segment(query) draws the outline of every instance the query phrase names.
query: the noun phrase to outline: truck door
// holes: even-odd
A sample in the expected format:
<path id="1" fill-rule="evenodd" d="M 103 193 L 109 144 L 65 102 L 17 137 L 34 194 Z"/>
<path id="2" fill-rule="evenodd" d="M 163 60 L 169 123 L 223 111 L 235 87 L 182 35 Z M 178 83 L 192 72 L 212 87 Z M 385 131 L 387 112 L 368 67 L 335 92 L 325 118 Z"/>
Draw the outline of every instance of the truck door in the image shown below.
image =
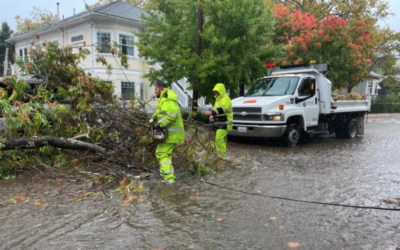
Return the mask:
<path id="1" fill-rule="evenodd" d="M 307 98 L 303 101 L 299 102 L 300 107 L 302 107 L 304 111 L 306 121 L 306 125 L 307 127 L 314 126 L 318 125 L 319 109 L 318 96 L 317 98 L 316 91 L 316 82 L 315 78 L 308 77 L 303 79 L 299 86 L 298 91 L 298 95 L 300 99 Z"/>

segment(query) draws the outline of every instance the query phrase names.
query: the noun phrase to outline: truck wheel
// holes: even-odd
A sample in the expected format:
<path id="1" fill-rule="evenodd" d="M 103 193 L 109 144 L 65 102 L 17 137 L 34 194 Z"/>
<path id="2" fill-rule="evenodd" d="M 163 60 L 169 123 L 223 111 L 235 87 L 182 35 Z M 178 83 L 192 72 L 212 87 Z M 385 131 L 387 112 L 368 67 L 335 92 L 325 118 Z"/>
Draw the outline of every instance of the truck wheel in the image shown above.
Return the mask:
<path id="1" fill-rule="evenodd" d="M 343 132 L 343 137 L 349 139 L 354 139 L 357 133 L 357 123 L 355 119 L 351 119 L 347 124 L 344 131 Z"/>
<path id="2" fill-rule="evenodd" d="M 300 139 L 300 133 L 297 125 L 295 124 L 290 124 L 287 129 L 285 133 L 282 138 L 285 145 L 289 147 L 293 147 L 297 145 L 299 143 Z"/>

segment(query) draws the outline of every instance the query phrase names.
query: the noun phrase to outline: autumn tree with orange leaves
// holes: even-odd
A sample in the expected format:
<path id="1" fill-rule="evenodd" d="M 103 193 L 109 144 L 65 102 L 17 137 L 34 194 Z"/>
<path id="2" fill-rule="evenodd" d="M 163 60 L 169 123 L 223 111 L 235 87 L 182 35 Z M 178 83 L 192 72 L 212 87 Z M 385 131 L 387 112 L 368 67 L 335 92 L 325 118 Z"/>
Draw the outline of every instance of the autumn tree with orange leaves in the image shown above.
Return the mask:
<path id="1" fill-rule="evenodd" d="M 290 7 L 280 4 L 275 7 L 275 15 L 276 19 L 274 44 L 286 44 L 286 52 L 284 58 L 277 58 L 277 62 L 281 65 L 309 63 L 309 61 L 314 60 L 318 63 L 327 63 L 331 66 L 328 78 L 332 81 L 334 89 L 347 88 L 351 93 L 351 89 L 358 84 L 363 77 L 367 76 L 372 50 L 374 46 L 371 39 L 370 34 L 363 20 L 355 21 L 349 21 L 330 15 L 320 22 L 318 22 L 314 15 L 309 13 L 303 13 Z"/>

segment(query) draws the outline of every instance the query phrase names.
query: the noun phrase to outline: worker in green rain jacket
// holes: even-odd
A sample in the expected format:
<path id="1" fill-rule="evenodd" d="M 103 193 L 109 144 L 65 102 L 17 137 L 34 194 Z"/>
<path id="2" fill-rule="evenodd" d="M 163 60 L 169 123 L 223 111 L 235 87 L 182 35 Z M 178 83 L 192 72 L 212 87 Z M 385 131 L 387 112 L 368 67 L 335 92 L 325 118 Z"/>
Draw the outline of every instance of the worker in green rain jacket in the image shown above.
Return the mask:
<path id="1" fill-rule="evenodd" d="M 217 125 L 216 135 L 215 139 L 216 147 L 217 152 L 219 157 L 224 157 L 226 154 L 226 141 L 228 132 L 232 130 L 233 116 L 232 109 L 231 100 L 227 94 L 225 87 L 222 83 L 217 83 L 213 90 L 216 97 L 216 101 L 214 105 L 214 109 L 210 111 L 205 111 L 204 115 L 210 115 L 209 120 L 218 123 L 222 122 L 227 124 L 221 125 Z"/>
<path id="2" fill-rule="evenodd" d="M 172 151 L 177 143 L 183 143 L 185 139 L 185 135 L 182 118 L 179 106 L 177 102 L 178 96 L 173 91 L 166 88 L 167 86 L 165 82 L 159 81 L 155 83 L 155 95 L 159 99 L 156 112 L 153 115 L 153 119 L 156 120 L 155 127 L 166 128 L 168 129 L 168 136 L 166 140 L 158 144 L 156 151 L 156 156 L 160 166 L 160 174 L 164 179 L 164 183 L 173 183 L 175 179 L 174 170 L 172 163 Z"/>

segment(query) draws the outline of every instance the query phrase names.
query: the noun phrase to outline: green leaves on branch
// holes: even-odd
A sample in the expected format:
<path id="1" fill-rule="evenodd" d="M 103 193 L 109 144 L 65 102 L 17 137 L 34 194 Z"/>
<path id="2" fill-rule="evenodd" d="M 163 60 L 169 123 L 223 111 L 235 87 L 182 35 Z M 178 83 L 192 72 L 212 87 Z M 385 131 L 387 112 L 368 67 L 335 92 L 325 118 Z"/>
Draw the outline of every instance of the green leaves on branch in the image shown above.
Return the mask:
<path id="1" fill-rule="evenodd" d="M 150 73 L 146 75 L 151 81 L 164 80 L 170 84 L 183 78 L 187 78 L 192 83 L 195 76 L 198 85 L 191 87 L 198 89 L 200 96 L 206 96 L 212 99 L 212 88 L 219 82 L 224 83 L 226 87 L 232 94 L 237 91 L 239 82 L 244 81 L 249 83 L 253 80 L 265 75 L 264 62 L 269 58 L 279 53 L 279 49 L 271 49 L 268 44 L 272 38 L 274 26 L 274 19 L 272 13 L 272 5 L 267 1 L 262 0 L 202 1 L 154 0 L 155 8 L 146 18 L 146 28 L 144 33 L 135 33 L 140 38 L 137 44 L 141 56 L 147 59 L 149 64 L 153 67 Z M 196 41 L 198 13 L 199 3 L 204 13 L 203 21 L 204 25 L 201 33 L 201 56 L 196 55 Z"/>
<path id="2" fill-rule="evenodd" d="M 64 138 L 74 136 L 86 127 L 83 117 L 91 112 L 91 102 L 98 96 L 107 100 L 112 100 L 113 86 L 97 78 L 93 78 L 78 66 L 90 53 L 88 49 L 80 47 L 76 48 L 67 47 L 61 48 L 54 43 L 38 42 L 39 38 L 36 34 L 28 49 L 29 55 L 23 59 L 15 59 L 20 77 L 10 76 L 4 79 L 5 88 L 0 88 L 0 110 L 4 117 L 9 132 L 12 137 L 50 135 Z M 24 76 L 25 76 L 35 83 L 28 86 Z"/>
<path id="3" fill-rule="evenodd" d="M 274 43 L 280 43 L 287 44 L 285 56 L 276 59 L 280 65 L 309 63 L 308 62 L 314 59 L 318 63 L 328 63 L 330 66 L 330 71 L 328 77 L 332 82 L 334 89 L 343 88 L 351 88 L 358 84 L 364 77 L 368 76 L 368 67 L 371 62 L 371 52 L 374 45 L 372 41 L 371 34 L 363 20 L 356 21 L 352 20 L 348 21 L 332 15 L 328 16 L 320 22 L 311 13 L 303 13 L 293 8 L 280 4 L 275 7 L 275 13 L 277 21 L 275 28 L 276 32 L 274 39 Z"/>

